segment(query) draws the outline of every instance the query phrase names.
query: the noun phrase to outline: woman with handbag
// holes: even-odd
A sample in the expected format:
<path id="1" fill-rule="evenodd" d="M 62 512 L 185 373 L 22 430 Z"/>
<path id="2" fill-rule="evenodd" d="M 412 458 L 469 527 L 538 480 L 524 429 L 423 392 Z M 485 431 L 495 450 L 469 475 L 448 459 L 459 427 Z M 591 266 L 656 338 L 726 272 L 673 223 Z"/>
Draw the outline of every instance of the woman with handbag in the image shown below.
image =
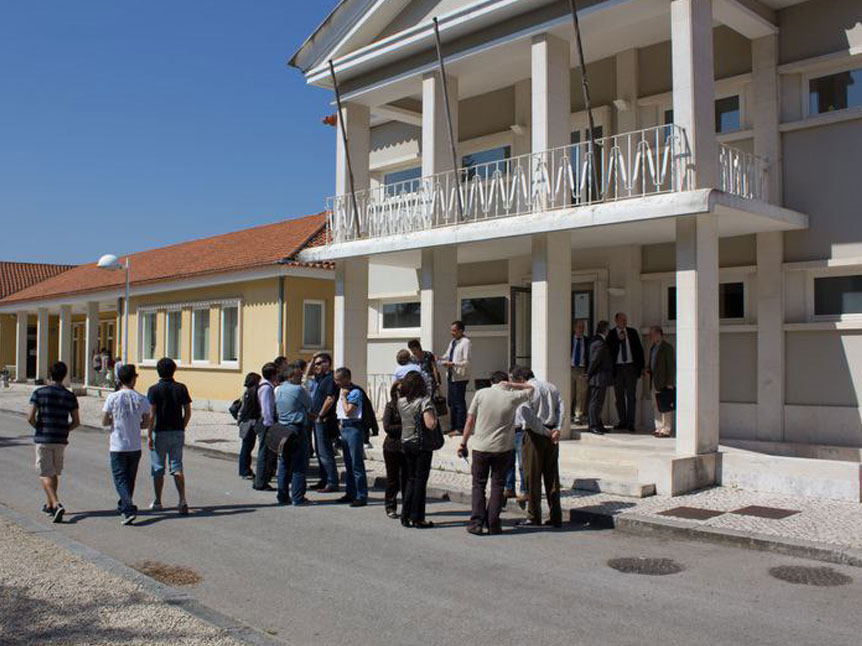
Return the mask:
<path id="1" fill-rule="evenodd" d="M 258 399 L 257 392 L 262 376 L 257 373 L 251 372 L 246 375 L 244 383 L 245 390 L 242 396 L 237 418 L 241 443 L 241 448 L 239 456 L 239 474 L 241 478 L 248 480 L 254 480 L 254 473 L 251 468 L 252 454 L 256 439 L 256 426 L 261 416 L 260 404 Z"/>
<path id="2" fill-rule="evenodd" d="M 403 505 L 407 479 L 406 461 L 401 442 L 402 423 L 398 408 L 398 391 L 401 381 L 394 382 L 390 391 L 390 398 L 385 407 L 382 420 L 385 436 L 383 447 L 383 453 L 386 473 L 385 506 L 386 513 L 389 518 L 395 519 L 399 518 L 397 511 L 397 499 L 400 491 Z"/>
<path id="3" fill-rule="evenodd" d="M 400 523 L 405 527 L 428 528 L 434 525 L 425 519 L 426 492 L 433 454 L 433 450 L 428 440 L 438 427 L 438 419 L 424 379 L 419 372 L 411 372 L 406 375 L 399 386 L 399 397 L 397 401 L 397 407 L 401 420 L 401 441 L 406 463 L 407 480 Z"/>

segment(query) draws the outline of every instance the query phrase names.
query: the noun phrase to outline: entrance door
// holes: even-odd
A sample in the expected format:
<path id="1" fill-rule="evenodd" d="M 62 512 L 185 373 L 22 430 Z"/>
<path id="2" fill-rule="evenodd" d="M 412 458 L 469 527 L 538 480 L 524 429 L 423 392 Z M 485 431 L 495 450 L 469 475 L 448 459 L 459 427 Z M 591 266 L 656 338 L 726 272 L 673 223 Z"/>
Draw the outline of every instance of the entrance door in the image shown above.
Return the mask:
<path id="1" fill-rule="evenodd" d="M 29 379 L 35 379 L 37 371 L 37 330 L 36 326 L 28 326 L 27 330 L 27 354 L 26 377 Z"/>
<path id="2" fill-rule="evenodd" d="M 515 364 L 530 367 L 531 363 L 531 289 L 524 287 L 511 287 L 510 300 L 510 365 Z"/>
<path id="3" fill-rule="evenodd" d="M 592 284 L 587 283 L 580 285 L 574 285 L 572 295 L 572 317 L 571 317 L 574 335 L 574 323 L 578 320 L 584 320 L 586 324 L 586 334 L 591 336 L 594 332 L 594 327 L 595 323 L 594 318 L 594 290 Z"/>

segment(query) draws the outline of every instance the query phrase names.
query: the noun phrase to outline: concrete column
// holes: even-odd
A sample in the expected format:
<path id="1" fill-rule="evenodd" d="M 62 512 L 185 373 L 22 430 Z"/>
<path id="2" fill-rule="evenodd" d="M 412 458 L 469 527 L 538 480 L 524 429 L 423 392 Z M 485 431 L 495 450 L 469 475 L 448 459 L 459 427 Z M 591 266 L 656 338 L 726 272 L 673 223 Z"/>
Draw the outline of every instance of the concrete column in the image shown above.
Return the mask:
<path id="1" fill-rule="evenodd" d="M 446 348 L 451 337 L 450 332 L 451 323 L 460 318 L 457 306 L 457 246 L 446 247 L 422 250 L 422 263 L 419 273 L 419 282 L 421 301 L 421 341 L 424 348 L 436 353 L 442 353 Z"/>
<path id="2" fill-rule="evenodd" d="M 531 79 L 525 79 L 515 83 L 514 89 L 515 95 L 515 122 L 513 132 L 513 148 L 512 153 L 513 157 L 531 153 L 531 120 L 532 108 Z"/>
<path id="3" fill-rule="evenodd" d="M 696 174 L 696 188 L 712 188 L 718 185 L 718 151 L 715 133 L 714 102 L 713 23 L 712 0 L 672 0 L 671 7 L 673 103 L 674 123 L 684 129 Z"/>
<path id="4" fill-rule="evenodd" d="M 346 157 L 341 128 L 346 128 L 350 152 L 350 158 L 356 191 L 366 190 L 369 186 L 370 126 L 370 107 L 353 103 L 345 103 L 344 108 L 344 124 L 339 117 L 337 133 L 336 178 L 336 195 L 350 194 L 350 185 L 348 177 Z"/>
<path id="5" fill-rule="evenodd" d="M 367 346 L 369 310 L 368 305 L 368 258 L 352 258 L 337 262 L 336 267 L 334 310 L 334 368 L 345 366 L 351 369 L 354 382 L 363 386 L 367 380 Z"/>
<path id="6" fill-rule="evenodd" d="M 533 36 L 531 48 L 532 73 L 531 96 L 531 129 L 532 151 L 536 153 L 570 144 L 570 120 L 571 108 L 570 45 L 567 40 L 546 33 Z"/>
<path id="7" fill-rule="evenodd" d="M 28 312 L 25 311 L 21 312 L 17 312 L 16 319 L 16 382 L 26 382 L 27 378 L 27 369 L 28 353 L 27 349 L 28 333 Z"/>
<path id="8" fill-rule="evenodd" d="M 37 331 L 37 368 L 36 379 L 48 380 L 49 360 L 49 345 L 50 319 L 49 310 L 46 308 L 38 308 Z"/>
<path id="9" fill-rule="evenodd" d="M 617 107 L 616 113 L 617 123 L 616 133 L 636 132 L 639 128 L 639 120 L 637 100 L 639 95 L 638 74 L 638 54 L 637 49 L 630 49 L 616 54 L 616 98 L 627 103 L 623 110 Z"/>
<path id="10" fill-rule="evenodd" d="M 716 452 L 719 440 L 719 324 L 718 301 L 718 248 L 717 215 L 700 215 L 678 218 L 676 226 L 676 245 L 677 333 L 676 340 L 677 362 L 677 428 L 676 449 L 678 454 L 688 456 Z"/>
<path id="11" fill-rule="evenodd" d="M 429 72 L 423 76 L 422 83 L 422 176 L 429 176 L 452 169 L 452 158 L 441 78 L 438 72 Z M 457 149 L 458 129 L 458 83 L 456 77 L 447 74 L 447 86 L 453 130 Z M 460 158 L 457 163 L 460 167 Z"/>
<path id="12" fill-rule="evenodd" d="M 67 385 L 71 380 L 71 376 L 73 359 L 72 352 L 72 319 L 71 306 L 64 305 L 60 307 L 59 324 L 59 360 L 65 363 L 69 369 L 66 381 Z"/>
<path id="13" fill-rule="evenodd" d="M 784 441 L 785 364 L 783 257 L 783 232 L 757 233 L 757 274 L 758 374 L 757 439 L 764 441 Z M 767 198 L 770 203 L 780 205 L 782 192 L 781 137 L 778 127 L 780 110 L 777 66 L 778 56 L 778 38 L 776 34 L 752 40 L 753 83 L 752 117 L 754 136 L 754 153 L 769 165 Z"/>
<path id="14" fill-rule="evenodd" d="M 99 306 L 98 302 L 88 302 L 86 309 L 85 340 L 85 386 L 96 386 L 96 381 L 92 366 L 92 360 L 93 352 L 99 348 Z"/>
<path id="15" fill-rule="evenodd" d="M 571 400 L 571 370 L 570 361 L 571 329 L 571 275 L 572 259 L 571 240 L 568 234 L 539 234 L 532 237 L 532 288 L 531 337 L 532 369 L 539 379 L 550 381 L 557 386 L 567 407 Z M 571 437 L 570 424 L 564 423 L 562 427 L 563 438 Z M 568 420 L 571 412 L 567 408 L 564 413 L 564 421 Z"/>

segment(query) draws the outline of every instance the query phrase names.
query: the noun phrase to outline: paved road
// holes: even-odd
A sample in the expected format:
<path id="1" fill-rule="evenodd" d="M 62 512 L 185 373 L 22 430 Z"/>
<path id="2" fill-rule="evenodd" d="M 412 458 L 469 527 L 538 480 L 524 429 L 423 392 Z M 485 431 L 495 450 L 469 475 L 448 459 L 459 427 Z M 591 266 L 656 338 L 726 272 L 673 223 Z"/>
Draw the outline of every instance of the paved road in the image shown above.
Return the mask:
<path id="1" fill-rule="evenodd" d="M 384 515 L 378 492 L 374 504 L 359 510 L 326 503 L 298 509 L 274 507 L 274 494 L 253 492 L 235 476 L 234 463 L 190 452 L 185 457 L 192 515 L 184 519 L 172 513 L 142 514 L 136 527 L 121 527 L 112 508 L 116 500 L 109 475 L 106 435 L 79 431 L 68 448 L 61 496 L 69 511 L 59 531 L 129 564 L 148 559 L 194 568 L 204 581 L 190 591 L 201 601 L 291 644 L 371 646 L 412 644 L 457 645 L 544 644 L 671 645 L 714 644 L 824 644 L 858 646 L 862 637 L 862 569 L 837 568 L 855 578 L 849 586 L 824 588 L 795 585 L 773 579 L 766 570 L 777 564 L 818 565 L 774 555 L 711 545 L 650 539 L 576 527 L 550 532 L 507 531 L 503 536 L 476 538 L 465 533 L 466 509 L 445 502 L 430 505 L 430 516 L 438 526 L 430 530 L 405 530 Z M 26 423 L 19 417 L 0 413 L 0 502 L 40 521 L 42 500 L 33 466 L 33 451 Z M 660 577 L 621 574 L 607 567 L 606 560 L 626 556 L 673 557 L 686 568 L 681 574 Z M 148 459 L 142 459 L 137 500 L 142 505 L 149 501 Z"/>

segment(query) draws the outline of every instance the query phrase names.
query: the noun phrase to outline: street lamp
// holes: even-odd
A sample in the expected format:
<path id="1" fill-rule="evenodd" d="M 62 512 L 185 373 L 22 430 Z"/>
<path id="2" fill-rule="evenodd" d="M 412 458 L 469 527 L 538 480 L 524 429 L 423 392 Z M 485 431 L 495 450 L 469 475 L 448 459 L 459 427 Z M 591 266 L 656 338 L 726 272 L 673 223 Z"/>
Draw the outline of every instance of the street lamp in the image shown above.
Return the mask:
<path id="1" fill-rule="evenodd" d="M 124 365 L 128 363 L 128 336 L 129 314 L 130 274 L 130 258 L 126 257 L 125 262 L 121 263 L 115 254 L 104 254 L 98 261 L 97 266 L 102 269 L 113 271 L 121 270 L 125 271 L 124 319 L 123 327 L 122 362 Z"/>

